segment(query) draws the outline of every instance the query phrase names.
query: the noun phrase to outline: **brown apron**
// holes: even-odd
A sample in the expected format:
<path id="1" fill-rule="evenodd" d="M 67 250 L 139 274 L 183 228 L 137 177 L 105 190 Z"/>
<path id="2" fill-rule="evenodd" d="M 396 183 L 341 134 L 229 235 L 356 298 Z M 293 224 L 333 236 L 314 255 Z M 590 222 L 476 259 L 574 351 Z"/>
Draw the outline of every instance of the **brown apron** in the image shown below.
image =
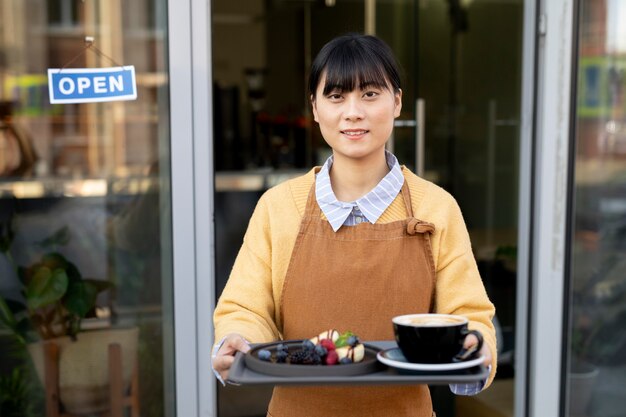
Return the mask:
<path id="1" fill-rule="evenodd" d="M 328 221 L 321 217 L 321 211 L 315 199 L 315 184 L 311 187 L 305 211 L 285 279 L 280 306 L 283 320 L 283 336 L 285 340 L 310 338 L 327 329 L 334 328 L 341 332 L 351 330 L 364 341 L 394 340 L 391 318 L 397 315 L 428 312 L 433 309 L 435 272 L 429 234 L 435 231 L 433 225 L 413 218 L 408 187 L 405 181 L 401 191 L 407 211 L 407 219 L 384 224 L 363 223 L 333 231 Z M 404 386 L 356 386 L 275 387 L 267 415 L 275 417 L 339 416 L 343 417 L 392 416 L 431 417 L 433 413 L 429 390 L 426 385 Z"/>

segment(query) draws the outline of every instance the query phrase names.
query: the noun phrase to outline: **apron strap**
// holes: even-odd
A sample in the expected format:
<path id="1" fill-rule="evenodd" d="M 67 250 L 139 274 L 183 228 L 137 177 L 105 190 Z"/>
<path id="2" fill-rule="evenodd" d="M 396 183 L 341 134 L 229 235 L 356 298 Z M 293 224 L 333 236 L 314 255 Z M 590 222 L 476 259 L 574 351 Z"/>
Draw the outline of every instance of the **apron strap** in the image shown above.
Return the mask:
<path id="1" fill-rule="evenodd" d="M 413 218 L 413 214 L 411 200 L 409 188 L 406 179 L 404 179 L 401 191 L 405 205 L 408 219 L 409 218 Z"/>
<path id="2" fill-rule="evenodd" d="M 321 210 L 317 202 L 316 197 L 316 181 L 314 181 L 311 187 L 308 195 L 304 214 L 304 218 L 317 218 L 321 217 Z"/>

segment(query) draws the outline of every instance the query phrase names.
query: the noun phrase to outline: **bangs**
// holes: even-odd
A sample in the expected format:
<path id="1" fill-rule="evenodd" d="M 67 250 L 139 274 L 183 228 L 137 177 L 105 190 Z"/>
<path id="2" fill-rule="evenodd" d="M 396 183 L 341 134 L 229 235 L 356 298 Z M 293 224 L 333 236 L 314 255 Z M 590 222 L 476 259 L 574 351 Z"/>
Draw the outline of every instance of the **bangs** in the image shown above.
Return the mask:
<path id="1" fill-rule="evenodd" d="M 314 100 L 320 82 L 325 75 L 323 94 L 328 95 L 333 91 L 350 92 L 356 89 L 365 89 L 369 87 L 389 90 L 395 93 L 401 89 L 401 83 L 398 65 L 389 46 L 380 39 L 370 35 L 348 34 L 336 38 L 327 43 L 321 50 L 313 62 L 309 79 L 309 89 L 310 97 Z"/>
<path id="2" fill-rule="evenodd" d="M 337 48 L 329 57 L 325 70 L 325 84 L 323 90 L 323 95 L 329 95 L 332 91 L 351 92 L 357 88 L 362 90 L 368 87 L 384 89 L 390 89 L 389 81 L 386 77 L 379 58 L 373 54 L 368 54 L 367 51 L 360 48 Z"/>

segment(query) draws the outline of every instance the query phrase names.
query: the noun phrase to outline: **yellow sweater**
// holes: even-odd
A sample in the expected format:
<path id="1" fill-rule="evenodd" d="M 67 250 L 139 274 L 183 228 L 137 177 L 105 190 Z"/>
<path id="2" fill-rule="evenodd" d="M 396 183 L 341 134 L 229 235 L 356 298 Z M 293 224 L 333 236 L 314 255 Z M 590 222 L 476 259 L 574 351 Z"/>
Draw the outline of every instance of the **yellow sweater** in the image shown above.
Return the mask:
<path id="1" fill-rule="evenodd" d="M 307 200 L 308 194 L 315 178 L 314 169 L 306 174 L 280 184 L 265 192 L 256 206 L 227 284 L 214 311 L 215 341 L 230 333 L 237 333 L 254 343 L 270 342 L 281 338 L 280 299 L 284 280 Z M 436 296 L 436 313 L 465 315 L 470 321 L 469 328 L 480 330 L 493 356 L 491 373 L 487 385 L 491 383 L 496 370 L 496 344 L 495 331 L 491 321 L 495 310 L 486 293 L 474 259 L 468 233 L 459 207 L 451 195 L 441 188 L 415 175 L 403 166 L 403 173 L 409 186 L 414 217 L 435 224 L 435 231 L 431 239 L 434 260 L 437 273 Z M 406 218 L 407 213 L 400 193 L 379 219 L 377 223 L 386 223 Z"/>

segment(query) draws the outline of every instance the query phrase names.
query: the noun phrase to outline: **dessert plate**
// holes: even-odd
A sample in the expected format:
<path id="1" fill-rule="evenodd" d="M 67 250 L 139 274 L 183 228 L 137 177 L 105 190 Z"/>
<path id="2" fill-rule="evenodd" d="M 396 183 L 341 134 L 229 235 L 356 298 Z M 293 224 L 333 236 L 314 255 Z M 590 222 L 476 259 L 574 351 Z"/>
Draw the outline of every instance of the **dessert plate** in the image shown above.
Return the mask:
<path id="1" fill-rule="evenodd" d="M 484 356 L 460 362 L 438 364 L 416 363 L 409 362 L 404 356 L 399 348 L 393 348 L 378 352 L 377 359 L 384 364 L 391 367 L 407 370 L 416 371 L 447 371 L 465 369 L 480 365 L 484 360 Z"/>
<path id="2" fill-rule="evenodd" d="M 377 360 L 376 356 L 381 349 L 364 343 L 365 352 L 364 358 L 361 362 L 349 364 L 339 364 L 330 366 L 326 365 L 308 365 L 270 362 L 259 359 L 258 354 L 259 350 L 264 349 L 270 350 L 274 359 L 277 346 L 282 343 L 288 347 L 290 351 L 300 350 L 303 340 L 291 340 L 286 341 L 257 345 L 249 351 L 244 358 L 246 367 L 256 372 L 269 375 L 290 377 L 297 376 L 348 376 L 361 375 L 375 372 L 380 369 L 380 364 Z"/>

